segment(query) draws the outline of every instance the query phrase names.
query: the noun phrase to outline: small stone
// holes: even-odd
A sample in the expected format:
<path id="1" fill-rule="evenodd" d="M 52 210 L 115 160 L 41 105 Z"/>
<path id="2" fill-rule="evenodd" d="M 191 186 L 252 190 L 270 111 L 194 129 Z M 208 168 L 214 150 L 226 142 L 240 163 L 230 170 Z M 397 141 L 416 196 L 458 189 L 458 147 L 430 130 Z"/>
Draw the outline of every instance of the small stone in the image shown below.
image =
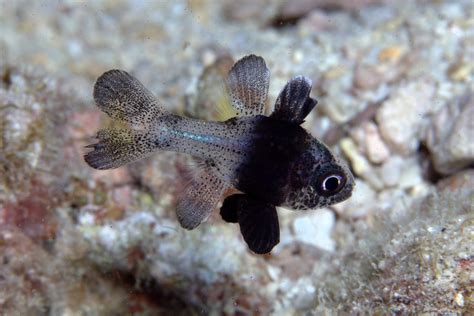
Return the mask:
<path id="1" fill-rule="evenodd" d="M 404 165 L 401 171 L 401 174 L 397 185 L 403 189 L 408 189 L 416 186 L 423 183 L 422 172 L 421 168 L 417 161 L 417 157 L 412 157 L 404 160 Z"/>
<path id="2" fill-rule="evenodd" d="M 335 242 L 332 240 L 331 235 L 332 228 L 335 222 L 335 217 L 333 212 L 328 209 L 321 209 L 308 214 L 310 215 L 301 216 L 295 219 L 293 223 L 293 230 L 295 235 L 295 239 L 302 242 L 307 243 L 328 251 L 334 251 L 335 247 Z"/>
<path id="3" fill-rule="evenodd" d="M 335 27 L 335 23 L 330 17 L 327 13 L 321 10 L 313 10 L 304 18 L 302 20 L 298 25 L 303 30 L 299 33 L 303 33 L 306 36 L 311 33 L 325 31 Z"/>
<path id="4" fill-rule="evenodd" d="M 345 66 L 341 65 L 336 65 L 338 66 L 334 66 L 327 70 L 324 74 L 325 79 L 330 80 L 334 80 L 341 77 L 342 76 L 347 72 L 347 68 Z"/>
<path id="5" fill-rule="evenodd" d="M 293 58 L 293 62 L 297 64 L 299 64 L 303 61 L 304 57 L 304 55 L 302 51 L 300 50 L 296 50 L 293 55 L 292 58 Z"/>
<path id="6" fill-rule="evenodd" d="M 437 187 L 438 191 L 440 195 L 450 195 L 457 194 L 464 200 L 471 201 L 470 203 L 474 202 L 474 169 L 467 169 L 467 170 L 459 172 L 453 175 L 438 182 Z M 472 203 L 471 206 L 472 209 Z"/>
<path id="7" fill-rule="evenodd" d="M 460 293 L 456 293 L 455 296 L 454 300 L 457 306 L 458 305 L 460 307 L 464 307 L 464 298 L 463 294 L 459 292 Z"/>
<path id="8" fill-rule="evenodd" d="M 374 190 L 364 181 L 358 180 L 354 190 L 351 198 L 343 202 L 337 204 L 331 207 L 339 214 L 351 218 L 359 218 L 367 216 L 374 204 L 376 199 L 376 194 Z"/>
<path id="9" fill-rule="evenodd" d="M 432 104 L 432 99 L 435 90 L 433 83 L 426 81 L 414 82 L 401 86 L 391 94 L 389 99 L 385 101 L 377 113 L 376 118 L 380 128 L 380 133 L 391 149 L 403 155 L 407 155 L 416 151 L 419 145 L 419 140 L 424 121 L 424 116 L 430 111 Z"/>
<path id="10" fill-rule="evenodd" d="M 350 161 L 351 165 L 354 170 L 355 174 L 360 176 L 367 173 L 370 168 L 370 165 L 366 158 L 360 153 L 354 141 L 350 138 L 344 138 L 340 143 L 341 148 L 343 152 Z"/>
<path id="11" fill-rule="evenodd" d="M 473 68 L 472 63 L 464 62 L 458 62 L 450 66 L 448 70 L 448 74 L 450 78 L 451 79 L 455 81 L 467 81 L 473 70 Z"/>
<path id="12" fill-rule="evenodd" d="M 364 130 L 366 135 L 365 142 L 367 156 L 372 163 L 379 164 L 383 162 L 390 156 L 390 152 L 388 148 L 383 141 L 379 133 L 377 125 L 369 121 L 365 126 Z"/>
<path id="13" fill-rule="evenodd" d="M 393 156 L 385 162 L 380 170 L 381 177 L 386 187 L 392 187 L 397 185 L 400 178 L 401 173 L 404 167 L 405 163 L 404 159 L 399 156 Z"/>
<path id="14" fill-rule="evenodd" d="M 355 68 L 354 77 L 354 86 L 361 89 L 365 90 L 369 90 L 374 89 L 381 84 L 383 80 L 383 76 L 376 67 L 369 65 L 359 65 Z"/>
<path id="15" fill-rule="evenodd" d="M 474 144 L 472 140 L 474 136 L 474 96 L 470 95 L 466 98 L 462 97 L 444 107 L 436 114 L 428 131 L 426 136 L 427 140 L 427 145 L 430 150 L 432 156 L 435 169 L 439 172 L 445 174 L 451 174 L 461 169 L 474 163 Z"/>
<path id="16" fill-rule="evenodd" d="M 323 9 L 333 9 L 352 11 L 356 11 L 361 9 L 366 6 L 377 3 L 381 2 L 381 0 L 355 0 L 351 1 L 341 0 L 287 0 L 282 3 L 279 14 L 282 18 L 289 19 L 294 19 L 305 15 L 313 10 L 318 8 Z"/>
<path id="17" fill-rule="evenodd" d="M 351 119 L 356 113 L 354 109 L 354 105 L 355 99 L 351 96 L 343 94 L 342 95 L 334 94 L 331 93 L 326 99 L 324 104 L 321 108 L 334 122 L 339 123 L 344 123 Z"/>
<path id="18" fill-rule="evenodd" d="M 402 47 L 398 46 L 394 45 L 396 46 L 390 46 L 385 48 L 381 50 L 378 56 L 378 58 L 380 62 L 393 61 L 398 61 L 401 56 L 403 52 L 403 51 Z"/>

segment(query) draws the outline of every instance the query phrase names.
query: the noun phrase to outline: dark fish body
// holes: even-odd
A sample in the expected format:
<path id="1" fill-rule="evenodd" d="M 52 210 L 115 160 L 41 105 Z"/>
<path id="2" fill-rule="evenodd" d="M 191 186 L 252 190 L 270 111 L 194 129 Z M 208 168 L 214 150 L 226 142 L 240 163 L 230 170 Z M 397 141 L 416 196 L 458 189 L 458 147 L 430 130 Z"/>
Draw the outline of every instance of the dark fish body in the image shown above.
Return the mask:
<path id="1" fill-rule="evenodd" d="M 302 127 L 285 121 L 277 120 L 263 116 L 254 117 L 254 126 L 252 132 L 252 137 L 247 149 L 249 158 L 242 161 L 237 168 L 235 186 L 238 189 L 243 192 L 250 193 L 259 199 L 274 205 L 282 205 L 288 196 L 289 186 L 291 186 L 290 180 L 295 162 L 310 146 L 310 137 Z"/>
<path id="2" fill-rule="evenodd" d="M 224 121 L 207 121 L 182 117 L 165 112 L 156 99 L 139 81 L 124 71 L 114 70 L 105 73 L 97 80 L 94 90 L 94 98 L 98 106 L 115 120 L 125 123 L 125 127 L 100 130 L 97 135 L 99 143 L 90 145 L 94 150 L 86 154 L 85 159 L 90 166 L 99 169 L 116 168 L 160 150 L 167 150 L 189 154 L 203 162 L 203 166 L 179 199 L 177 207 L 177 218 L 184 228 L 193 229 L 208 217 L 228 188 L 234 187 L 243 193 L 226 197 L 221 208 L 222 218 L 228 222 L 239 223 L 242 234 L 250 249 L 257 253 L 268 253 L 279 241 L 279 224 L 275 206 L 283 206 L 294 209 L 310 209 L 330 205 L 349 198 L 353 187 L 353 178 L 347 167 L 336 159 L 327 147 L 309 134 L 300 125 L 306 116 L 316 105 L 316 101 L 309 97 L 312 81 L 300 76 L 293 78 L 282 91 L 276 102 L 274 111 L 269 117 L 262 115 L 268 91 L 269 72 L 262 58 L 250 55 L 237 62 L 228 74 L 227 83 L 231 104 L 237 116 Z"/>

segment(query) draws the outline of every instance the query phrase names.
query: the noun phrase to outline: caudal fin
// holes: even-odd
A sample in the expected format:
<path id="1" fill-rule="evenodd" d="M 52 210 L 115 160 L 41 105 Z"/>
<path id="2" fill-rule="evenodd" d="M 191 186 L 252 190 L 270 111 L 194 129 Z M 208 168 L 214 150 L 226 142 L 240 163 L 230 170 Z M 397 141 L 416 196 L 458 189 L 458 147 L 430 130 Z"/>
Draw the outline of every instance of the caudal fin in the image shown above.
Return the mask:
<path id="1" fill-rule="evenodd" d="M 155 147 L 153 142 L 150 138 L 150 134 L 145 131 L 141 131 L 129 129 L 102 129 L 97 134 L 98 143 L 86 146 L 86 148 L 93 148 L 93 151 L 87 153 L 84 157 L 84 159 L 88 165 L 96 169 L 110 169 L 117 168 L 126 164 L 137 160 L 146 156 L 154 151 Z"/>
<path id="2" fill-rule="evenodd" d="M 99 77 L 95 83 L 93 95 L 97 106 L 114 120 L 119 120 L 130 124 L 134 127 L 143 128 L 155 118 L 165 114 L 156 97 L 137 79 L 123 70 L 114 69 L 106 72 Z"/>
<path id="3" fill-rule="evenodd" d="M 98 107 L 115 121 L 114 126 L 121 126 L 117 128 L 102 129 L 97 134 L 98 143 L 86 147 L 94 149 L 83 157 L 91 167 L 98 169 L 108 169 L 117 168 L 126 164 L 144 157 L 158 148 L 152 138 L 154 134 L 150 130 L 151 123 L 165 114 L 154 95 L 135 78 L 123 70 L 111 70 L 106 72 L 97 79 L 94 88 L 93 96 Z"/>

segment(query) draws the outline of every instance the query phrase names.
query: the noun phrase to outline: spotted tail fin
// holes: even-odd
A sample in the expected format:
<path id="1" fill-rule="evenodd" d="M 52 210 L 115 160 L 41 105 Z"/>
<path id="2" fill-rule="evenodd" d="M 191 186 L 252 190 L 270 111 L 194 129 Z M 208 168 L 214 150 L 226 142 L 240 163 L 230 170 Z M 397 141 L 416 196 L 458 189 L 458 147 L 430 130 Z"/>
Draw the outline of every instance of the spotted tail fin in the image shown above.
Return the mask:
<path id="1" fill-rule="evenodd" d="M 99 77 L 96 82 L 94 88 L 93 96 L 96 103 L 99 108 L 113 119 L 121 121 L 129 124 L 134 128 L 143 128 L 157 117 L 166 114 L 155 96 L 137 79 L 123 70 L 114 69 L 106 72 Z"/>
<path id="2" fill-rule="evenodd" d="M 106 72 L 97 79 L 94 88 L 93 96 L 97 106 L 113 120 L 111 128 L 100 130 L 97 134 L 98 143 L 85 146 L 94 150 L 84 156 L 85 161 L 92 167 L 98 169 L 108 169 L 117 168 L 133 161 L 140 159 L 159 148 L 156 139 L 160 136 L 150 130 L 159 118 L 167 114 L 158 103 L 157 98 L 135 78 L 123 70 L 111 70 Z"/>
<path id="3" fill-rule="evenodd" d="M 144 131 L 128 129 L 102 129 L 97 134 L 98 143 L 86 146 L 86 148 L 93 148 L 93 151 L 87 153 L 84 157 L 87 164 L 96 169 L 110 169 L 117 168 L 126 164 L 140 159 L 153 152 L 156 148 L 150 134 Z"/>

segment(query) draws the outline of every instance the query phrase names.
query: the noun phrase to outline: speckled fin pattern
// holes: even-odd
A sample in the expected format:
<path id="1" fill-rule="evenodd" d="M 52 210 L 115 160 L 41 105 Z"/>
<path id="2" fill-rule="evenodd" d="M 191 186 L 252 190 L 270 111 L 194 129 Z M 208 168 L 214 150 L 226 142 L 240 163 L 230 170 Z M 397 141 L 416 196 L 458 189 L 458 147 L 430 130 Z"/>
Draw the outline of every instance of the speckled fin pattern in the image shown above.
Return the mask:
<path id="1" fill-rule="evenodd" d="M 95 102 L 99 108 L 113 119 L 123 121 L 129 123 L 135 128 L 144 127 L 156 117 L 165 114 L 162 108 L 158 103 L 156 97 L 135 78 L 124 71 L 115 69 L 106 72 L 98 78 L 95 84 L 93 94 Z"/>
<path id="2" fill-rule="evenodd" d="M 179 222 L 183 228 L 190 229 L 194 229 L 203 221 L 208 218 L 211 213 L 216 207 L 226 187 L 225 182 L 215 176 L 211 168 L 205 168 L 199 172 L 185 189 L 179 198 L 176 211 Z"/>
<path id="3" fill-rule="evenodd" d="M 234 65 L 230 71 L 227 79 L 227 83 L 232 104 L 236 111 L 236 115 L 246 116 L 263 114 L 268 92 L 270 76 L 270 73 L 263 58 L 254 55 L 250 55 L 241 59 Z"/>
<path id="4" fill-rule="evenodd" d="M 317 101 L 309 97 L 312 86 L 312 80 L 302 76 L 297 76 L 289 81 L 279 95 L 275 104 L 275 109 L 271 116 L 272 118 L 289 121 L 297 124 L 301 124 L 309 113 L 316 105 Z"/>
<path id="5" fill-rule="evenodd" d="M 130 162 L 135 161 L 144 157 L 153 151 L 156 148 L 150 138 L 150 134 L 144 131 L 127 129 L 102 129 L 97 134 L 98 143 L 86 146 L 86 148 L 93 148 L 93 151 L 87 153 L 84 157 L 85 161 L 92 167 L 101 170 L 117 168 Z"/>

